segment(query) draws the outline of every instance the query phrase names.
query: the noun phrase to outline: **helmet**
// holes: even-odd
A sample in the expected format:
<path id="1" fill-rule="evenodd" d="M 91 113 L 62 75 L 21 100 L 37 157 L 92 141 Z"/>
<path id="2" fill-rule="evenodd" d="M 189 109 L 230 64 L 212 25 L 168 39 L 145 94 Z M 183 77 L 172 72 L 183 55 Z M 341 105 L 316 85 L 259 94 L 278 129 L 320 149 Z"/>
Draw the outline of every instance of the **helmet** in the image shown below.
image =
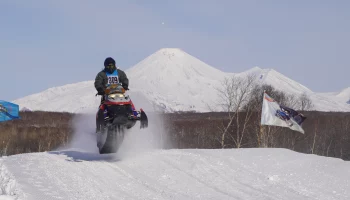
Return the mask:
<path id="1" fill-rule="evenodd" d="M 114 59 L 110 57 L 106 58 L 104 62 L 104 65 L 106 68 L 109 64 L 113 64 L 115 67 L 115 63 L 116 64 Z"/>
<path id="2" fill-rule="evenodd" d="M 115 60 L 113 58 L 109 57 L 107 58 L 106 58 L 104 62 L 105 70 L 106 71 L 109 73 L 113 73 L 114 71 L 115 69 L 116 71 Z"/>

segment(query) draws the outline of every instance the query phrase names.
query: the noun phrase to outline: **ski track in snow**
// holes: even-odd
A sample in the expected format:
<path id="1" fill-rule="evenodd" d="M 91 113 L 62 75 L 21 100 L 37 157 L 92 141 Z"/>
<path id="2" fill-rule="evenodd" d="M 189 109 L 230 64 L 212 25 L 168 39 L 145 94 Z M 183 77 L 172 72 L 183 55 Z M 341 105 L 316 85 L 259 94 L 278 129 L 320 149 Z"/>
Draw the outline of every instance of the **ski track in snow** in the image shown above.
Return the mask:
<path id="1" fill-rule="evenodd" d="M 82 199 L 86 200 L 95 199 L 231 199 L 267 199 L 271 200 L 294 199 L 302 200 L 311 199 L 340 200 L 350 199 L 350 163 L 339 159 L 297 153 L 289 150 L 281 149 L 247 149 L 203 150 L 156 150 L 147 152 L 127 158 L 120 159 L 118 154 L 101 155 L 87 152 L 82 152 L 75 149 L 40 153 L 21 154 L 2 158 L 0 163 L 1 171 L 0 181 L 2 193 L 1 199 L 27 199 L 31 200 L 58 199 Z"/>

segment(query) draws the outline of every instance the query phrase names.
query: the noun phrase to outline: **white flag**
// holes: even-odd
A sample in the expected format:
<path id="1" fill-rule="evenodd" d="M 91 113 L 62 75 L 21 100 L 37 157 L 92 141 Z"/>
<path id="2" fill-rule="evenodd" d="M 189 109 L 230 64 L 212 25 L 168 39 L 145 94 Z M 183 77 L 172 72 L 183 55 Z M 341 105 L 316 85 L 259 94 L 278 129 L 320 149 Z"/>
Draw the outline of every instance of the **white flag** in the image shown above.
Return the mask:
<path id="1" fill-rule="evenodd" d="M 302 115 L 294 110 L 287 107 L 281 106 L 273 99 L 265 93 L 264 92 L 263 104 L 262 108 L 261 121 L 261 125 L 269 125 L 287 127 L 291 129 L 299 132 L 304 133 L 304 131 L 300 125 L 307 118 Z"/>

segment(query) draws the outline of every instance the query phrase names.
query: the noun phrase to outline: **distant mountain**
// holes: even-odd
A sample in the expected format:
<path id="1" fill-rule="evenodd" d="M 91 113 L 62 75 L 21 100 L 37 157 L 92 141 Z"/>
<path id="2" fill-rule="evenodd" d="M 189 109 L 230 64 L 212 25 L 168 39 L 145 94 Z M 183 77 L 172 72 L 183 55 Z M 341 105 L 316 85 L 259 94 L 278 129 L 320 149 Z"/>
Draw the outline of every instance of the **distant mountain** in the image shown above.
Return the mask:
<path id="1" fill-rule="evenodd" d="M 180 49 L 174 48 L 164 48 L 152 54 L 128 70 L 126 72 L 130 81 L 130 91 L 128 91 L 137 108 L 141 107 L 147 110 L 162 110 L 167 112 L 180 111 L 192 111 L 203 112 L 210 111 L 208 106 L 213 108 L 218 100 L 216 89 L 221 87 L 221 81 L 226 77 L 233 75 L 242 76 L 249 73 L 257 76 L 257 82 L 260 84 L 269 84 L 280 90 L 290 94 L 298 95 L 305 93 L 309 95 L 315 106 L 313 110 L 326 111 L 350 111 L 350 105 L 346 103 L 349 99 L 350 89 L 348 88 L 341 92 L 337 93 L 315 93 L 301 84 L 272 69 L 263 69 L 256 67 L 241 73 L 226 73 L 214 68 L 185 52 Z M 21 106 L 34 110 L 60 111 L 71 112 L 82 112 L 88 110 L 96 110 L 100 102 L 100 98 L 95 96 L 96 92 L 92 81 L 81 82 L 48 89 L 42 92 L 18 99 L 13 101 Z"/>
<path id="2" fill-rule="evenodd" d="M 350 104 L 350 87 L 347 88 L 343 90 L 337 94 L 335 95 L 343 101 L 347 101 L 348 104 Z"/>
<path id="3" fill-rule="evenodd" d="M 25 107 L 22 107 L 20 110 L 20 111 L 25 112 L 31 112 L 31 110 Z"/>

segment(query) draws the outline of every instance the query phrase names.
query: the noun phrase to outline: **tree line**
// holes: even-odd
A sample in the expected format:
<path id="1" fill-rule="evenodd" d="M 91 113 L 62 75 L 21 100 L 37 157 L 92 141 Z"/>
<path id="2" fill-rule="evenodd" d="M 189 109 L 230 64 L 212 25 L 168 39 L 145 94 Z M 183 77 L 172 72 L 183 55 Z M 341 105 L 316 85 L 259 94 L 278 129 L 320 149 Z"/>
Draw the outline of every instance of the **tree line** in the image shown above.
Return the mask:
<path id="1" fill-rule="evenodd" d="M 37 112 L 20 112 L 21 119 L 10 121 L 0 123 L 0 155 L 10 155 L 22 153 L 39 152 L 48 151 L 56 148 L 60 146 L 68 144 L 69 141 L 73 133 L 73 130 L 71 121 L 74 115 L 69 113 L 47 112 L 35 111 Z"/>

